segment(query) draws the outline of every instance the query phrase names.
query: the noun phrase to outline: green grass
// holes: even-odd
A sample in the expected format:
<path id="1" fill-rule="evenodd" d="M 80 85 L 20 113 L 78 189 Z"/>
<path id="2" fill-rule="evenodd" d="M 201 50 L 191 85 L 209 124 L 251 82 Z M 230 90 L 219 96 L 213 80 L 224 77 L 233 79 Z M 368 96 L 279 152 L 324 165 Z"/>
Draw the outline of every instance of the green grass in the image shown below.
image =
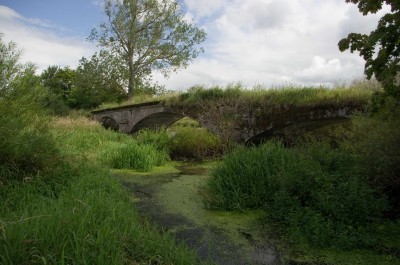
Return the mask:
<path id="1" fill-rule="evenodd" d="M 195 105 L 204 102 L 226 101 L 231 102 L 240 102 L 258 106 L 291 105 L 301 106 L 336 104 L 364 104 L 368 102 L 373 92 L 382 90 L 377 83 L 363 82 L 357 82 L 348 87 L 337 86 L 332 88 L 322 87 L 308 87 L 284 86 L 276 88 L 266 88 L 261 86 L 257 86 L 251 89 L 244 88 L 240 83 L 224 87 L 218 87 L 206 88 L 202 86 L 192 87 L 185 93 L 180 94 L 179 96 L 166 99 L 167 104 L 178 105 Z"/>
<path id="2" fill-rule="evenodd" d="M 207 130 L 203 128 L 182 127 L 180 128 L 175 128 L 175 133 L 171 138 L 169 146 L 170 154 L 173 159 L 182 160 L 192 160 L 201 161 L 209 159 L 216 158 L 222 155 L 224 148 L 220 138 Z"/>
<path id="3" fill-rule="evenodd" d="M 140 143 L 130 136 L 112 131 L 103 129 L 98 123 L 89 120 L 85 118 L 72 119 L 68 118 L 58 118 L 54 120 L 53 133 L 56 139 L 58 139 L 64 153 L 75 159 L 79 158 L 94 164 L 100 164 L 107 167 L 120 169 L 122 168 L 142 170 L 150 170 L 153 166 L 158 166 L 166 162 L 168 158 L 166 151 L 158 149 L 151 143 Z"/>
<path id="4" fill-rule="evenodd" d="M 164 128 L 156 131 L 148 130 L 141 130 L 134 138 L 140 143 L 151 145 L 155 147 L 159 151 L 168 153 L 170 158 L 175 160 L 196 161 L 200 161 L 212 159 L 219 157 L 224 153 L 224 146 L 222 143 L 221 139 L 204 128 L 199 127 L 198 123 L 189 119 L 185 119 L 183 122 L 178 122 L 167 129 Z M 146 152 L 146 154 L 151 154 L 151 152 Z"/>
<path id="5" fill-rule="evenodd" d="M 46 184 L 31 183 L 8 186 L 1 193 L 2 202 L 14 197 L 16 206 L 13 211 L 3 207 L 0 211 L 0 264 L 120 264 L 124 263 L 131 264 L 171 264 L 196 264 L 195 254 L 181 245 L 176 246 L 174 241 L 171 237 L 139 217 L 132 204 L 129 197 L 116 180 L 109 177 L 109 172 L 96 169 L 87 169 L 64 190 L 55 198 L 43 197 L 36 186 Z"/>
<path id="6" fill-rule="evenodd" d="M 61 159 L 60 164 L 51 171 L 39 172 L 35 175 L 26 177 L 22 180 L 16 179 L 0 184 L 0 264 L 178 264 L 198 264 L 196 254 L 182 245 L 177 245 L 173 237 L 145 219 L 138 216 L 131 197 L 117 180 L 110 176 L 109 167 L 130 168 L 145 170 L 162 163 L 166 155 L 149 144 L 139 144 L 131 137 L 102 129 L 99 125 L 86 119 L 59 118 L 54 120 L 47 137 L 53 138 Z M 123 164 L 109 163 L 117 161 Z"/>
<path id="7" fill-rule="evenodd" d="M 399 230 L 399 223 L 383 218 L 388 206 L 387 197 L 371 186 L 364 174 L 363 169 L 354 156 L 341 150 L 331 148 L 328 144 L 311 142 L 288 149 L 275 142 L 269 142 L 259 147 L 240 148 L 227 155 L 215 169 L 207 183 L 204 198 L 205 205 L 209 208 L 231 210 L 265 209 L 265 216 L 262 222 L 273 227 L 288 244 L 298 251 L 303 248 L 305 253 L 310 253 L 314 263 L 316 257 L 325 251 L 340 255 L 347 252 L 358 251 L 369 253 L 365 259 L 375 260 L 380 255 L 384 261 L 392 260 L 399 262 L 400 241 L 397 237 L 389 236 L 390 232 Z M 300 259 L 305 258 L 306 254 L 300 254 Z"/>
<path id="8" fill-rule="evenodd" d="M 378 82 L 365 80 L 355 80 L 348 86 L 340 85 L 331 88 L 325 87 L 311 87 L 288 85 L 284 85 L 277 87 L 267 87 L 258 85 L 251 88 L 245 87 L 240 83 L 228 85 L 224 87 L 220 86 L 209 87 L 201 86 L 196 86 L 189 88 L 186 92 L 176 93 L 172 93 L 156 96 L 140 95 L 120 104 L 105 104 L 99 107 L 98 110 L 117 107 L 156 101 L 160 101 L 168 105 L 195 105 L 204 102 L 213 102 L 217 101 L 238 102 L 255 105 L 269 106 L 280 105 L 293 105 L 302 106 L 306 105 L 331 104 L 365 104 L 370 100 L 372 93 L 383 90 Z"/>

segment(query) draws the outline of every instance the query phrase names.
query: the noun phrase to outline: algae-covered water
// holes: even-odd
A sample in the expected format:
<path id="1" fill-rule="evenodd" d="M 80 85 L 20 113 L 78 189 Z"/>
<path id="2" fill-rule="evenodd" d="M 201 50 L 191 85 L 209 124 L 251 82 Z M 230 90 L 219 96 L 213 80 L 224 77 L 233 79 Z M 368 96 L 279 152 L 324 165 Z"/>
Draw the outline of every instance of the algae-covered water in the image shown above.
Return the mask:
<path id="1" fill-rule="evenodd" d="M 178 242 L 183 242 L 198 253 L 199 259 L 224 265 L 238 264 L 242 265 L 249 264 L 280 264 L 280 258 L 275 249 L 268 244 L 257 219 L 261 216 L 261 211 L 231 212 L 209 210 L 205 208 L 202 202 L 202 191 L 206 180 L 214 163 L 185 163 L 171 162 L 166 166 L 160 167 L 146 173 L 123 170 L 117 170 L 112 173 L 131 191 L 140 213 L 173 234 Z"/>

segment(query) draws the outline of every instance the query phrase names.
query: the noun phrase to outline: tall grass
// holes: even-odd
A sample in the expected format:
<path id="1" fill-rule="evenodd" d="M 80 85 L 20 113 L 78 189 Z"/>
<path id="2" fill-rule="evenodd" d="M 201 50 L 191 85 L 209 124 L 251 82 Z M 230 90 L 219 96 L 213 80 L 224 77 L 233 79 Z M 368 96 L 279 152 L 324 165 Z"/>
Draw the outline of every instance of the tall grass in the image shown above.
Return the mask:
<path id="1" fill-rule="evenodd" d="M 107 171 L 101 171 L 97 168 L 91 169 L 81 167 L 81 175 L 55 199 L 42 196 L 37 183 L 27 183 L 16 186 L 8 186 L 2 189 L 0 196 L 1 201 L 8 201 L 13 198 L 15 206 L 12 211 L 3 205 L 0 209 L 0 264 L 108 264 L 196 264 L 195 254 L 181 245 L 176 246 L 173 238 L 167 234 L 163 234 L 145 220 L 140 218 L 131 203 L 129 197 L 116 180 L 109 177 Z"/>
<path id="2" fill-rule="evenodd" d="M 44 111 L 36 104 L 33 97 L 26 95 L 16 99 L 0 98 L 0 172 L 0 183 L 9 181 L 15 179 L 32 178 L 40 172 L 49 171 L 59 162 L 60 154 L 52 137 L 48 129 L 49 118 L 44 115 Z"/>
<path id="3" fill-rule="evenodd" d="M 164 152 L 168 153 L 171 159 L 180 160 L 187 160 L 201 161 L 216 158 L 221 156 L 225 150 L 225 148 L 220 138 L 203 128 L 199 127 L 198 123 L 192 120 L 187 120 L 176 124 L 167 129 L 163 129 L 155 131 L 147 130 L 143 130 L 136 136 L 136 140 L 141 143 L 149 144 Z"/>
<path id="4" fill-rule="evenodd" d="M 167 153 L 163 150 L 157 149 L 153 144 L 147 143 L 140 143 L 130 136 L 104 129 L 97 123 L 84 118 L 75 119 L 65 118 L 57 118 L 54 122 L 54 134 L 62 146 L 63 152 L 71 156 L 75 159 L 79 158 L 94 164 L 101 164 L 104 166 L 118 169 L 123 168 L 149 171 L 153 166 L 158 166 L 166 162 L 168 157 Z"/>
<path id="5" fill-rule="evenodd" d="M 241 148 L 226 156 L 221 165 L 215 169 L 207 184 L 209 194 L 205 201 L 207 206 L 211 208 L 220 208 L 230 210 L 241 210 L 259 208 L 265 209 L 268 219 L 281 224 L 286 232 L 291 237 L 303 238 L 316 246 L 333 246 L 341 248 L 348 248 L 362 246 L 369 246 L 374 239 L 370 238 L 366 230 L 369 224 L 382 215 L 387 204 L 385 197 L 377 197 L 375 192 L 368 184 L 361 173 L 359 166 L 351 155 L 332 149 L 329 145 L 321 143 L 311 143 L 291 149 L 285 149 L 280 143 L 269 142 L 261 146 L 248 149 Z"/>
<path id="6" fill-rule="evenodd" d="M 99 125 L 86 119 L 57 118 L 46 136 L 52 138 L 63 160 L 61 165 L 48 172 L 37 172 L 36 178 L 25 178 L 22 182 L 15 178 L 0 187 L 0 264 L 149 264 L 198 264 L 195 253 L 182 245 L 176 245 L 174 238 L 138 215 L 129 195 L 117 180 L 109 177 L 108 166 L 137 168 L 145 170 L 164 161 L 164 154 L 149 144 L 140 144 L 130 137 L 102 129 Z M 157 159 L 151 159 L 153 155 Z"/>
<path id="7" fill-rule="evenodd" d="M 174 130 L 175 132 L 171 139 L 169 147 L 171 157 L 178 160 L 195 160 L 200 161 L 208 159 L 215 158 L 221 155 L 224 150 L 224 146 L 220 138 L 203 128 L 182 127 Z"/>
<path id="8" fill-rule="evenodd" d="M 229 85 L 225 87 L 218 87 L 206 88 L 202 86 L 191 87 L 187 92 L 183 93 L 176 97 L 171 97 L 166 100 L 167 104 L 178 105 L 193 105 L 208 101 L 230 101 L 246 103 L 252 105 L 265 105 L 269 106 L 280 105 L 295 105 L 299 106 L 337 104 L 364 104 L 368 102 L 372 94 L 376 91 L 380 91 L 381 87 L 377 83 L 364 81 L 366 82 L 356 82 L 348 87 L 339 86 L 332 88 L 320 87 L 284 86 L 276 88 L 268 88 L 261 86 L 256 86 L 251 89 L 247 89 L 240 84 Z"/>
<path id="9" fill-rule="evenodd" d="M 168 156 L 166 152 L 157 149 L 153 146 L 148 144 L 139 144 L 133 141 L 130 141 L 125 143 L 111 143 L 107 145 L 104 149 L 99 155 L 100 159 L 107 165 L 112 168 L 121 169 L 129 169 L 129 168 L 146 171 L 149 171 L 152 167 L 157 166 L 164 164 Z"/>
<path id="10" fill-rule="evenodd" d="M 189 88 L 186 92 L 174 93 L 170 93 L 154 96 L 144 95 L 140 95 L 122 103 L 103 104 L 97 109 L 104 109 L 156 101 L 160 101 L 168 105 L 195 105 L 202 102 L 213 101 L 230 101 L 241 102 L 254 105 L 267 105 L 271 106 L 284 104 L 285 105 L 295 105 L 302 106 L 306 105 L 331 104 L 363 104 L 367 103 L 374 92 L 382 91 L 381 85 L 375 80 L 355 80 L 349 85 L 337 85 L 333 87 L 311 87 L 291 85 L 286 85 L 271 87 L 267 87 L 260 85 L 255 86 L 251 88 L 243 86 L 240 82 L 223 86 L 208 87 L 199 85 Z"/>

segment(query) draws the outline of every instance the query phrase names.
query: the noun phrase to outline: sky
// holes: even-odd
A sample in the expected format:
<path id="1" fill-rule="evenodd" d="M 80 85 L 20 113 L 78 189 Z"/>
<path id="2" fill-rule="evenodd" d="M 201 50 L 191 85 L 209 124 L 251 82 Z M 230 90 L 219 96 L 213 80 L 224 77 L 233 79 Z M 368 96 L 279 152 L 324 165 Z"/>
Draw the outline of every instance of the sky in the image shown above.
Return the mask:
<path id="1" fill-rule="evenodd" d="M 346 3 L 345 0 L 180 0 L 185 17 L 207 32 L 207 40 L 201 45 L 206 51 L 196 58 L 188 67 L 173 74 L 167 80 L 159 73 L 154 73 L 154 79 L 168 89 L 181 91 L 195 85 L 213 86 L 230 84 L 240 82 L 247 87 L 261 86 L 276 87 L 287 85 L 315 86 L 341 84 L 357 79 L 363 78 L 364 60 L 356 53 L 340 52 L 337 43 L 351 32 L 368 33 L 375 29 L 378 21 L 388 8 L 374 15 L 362 16 L 355 5 Z M 14 41 L 23 52 L 21 60 L 33 62 L 37 67 L 39 72 L 51 65 L 76 67 L 82 57 L 89 57 L 99 48 L 86 40 L 92 29 L 107 19 L 102 8 L 102 0 L 0 0 L 0 33 L 3 33 L 3 41 Z"/>

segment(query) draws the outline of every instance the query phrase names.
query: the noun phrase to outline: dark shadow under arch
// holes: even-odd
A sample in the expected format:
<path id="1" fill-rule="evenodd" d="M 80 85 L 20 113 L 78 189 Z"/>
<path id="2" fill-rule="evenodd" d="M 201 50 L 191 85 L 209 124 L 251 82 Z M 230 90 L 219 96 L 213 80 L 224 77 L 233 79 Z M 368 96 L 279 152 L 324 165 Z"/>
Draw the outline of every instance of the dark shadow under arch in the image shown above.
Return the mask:
<path id="1" fill-rule="evenodd" d="M 180 113 L 168 112 L 159 112 L 145 117 L 136 124 L 134 126 L 129 133 L 133 134 L 141 130 L 146 128 L 149 129 L 158 129 L 164 127 L 168 127 L 180 119 L 181 119 L 186 116 Z"/>
<path id="2" fill-rule="evenodd" d="M 119 129 L 119 123 L 114 119 L 110 117 L 106 116 L 101 119 L 101 123 L 104 128 L 109 129 L 116 131 L 120 130 Z"/>
<path id="3" fill-rule="evenodd" d="M 292 130 L 292 131 L 296 130 L 311 131 L 327 126 L 331 125 L 350 121 L 350 118 L 340 117 L 341 118 L 323 119 L 315 120 L 311 120 L 300 122 L 293 124 L 289 124 L 285 126 L 281 126 L 276 128 L 272 128 L 261 133 L 251 137 L 244 143 L 249 146 L 252 145 L 258 145 L 262 143 L 262 142 L 271 138 L 281 136 L 285 134 L 285 130 Z"/>

